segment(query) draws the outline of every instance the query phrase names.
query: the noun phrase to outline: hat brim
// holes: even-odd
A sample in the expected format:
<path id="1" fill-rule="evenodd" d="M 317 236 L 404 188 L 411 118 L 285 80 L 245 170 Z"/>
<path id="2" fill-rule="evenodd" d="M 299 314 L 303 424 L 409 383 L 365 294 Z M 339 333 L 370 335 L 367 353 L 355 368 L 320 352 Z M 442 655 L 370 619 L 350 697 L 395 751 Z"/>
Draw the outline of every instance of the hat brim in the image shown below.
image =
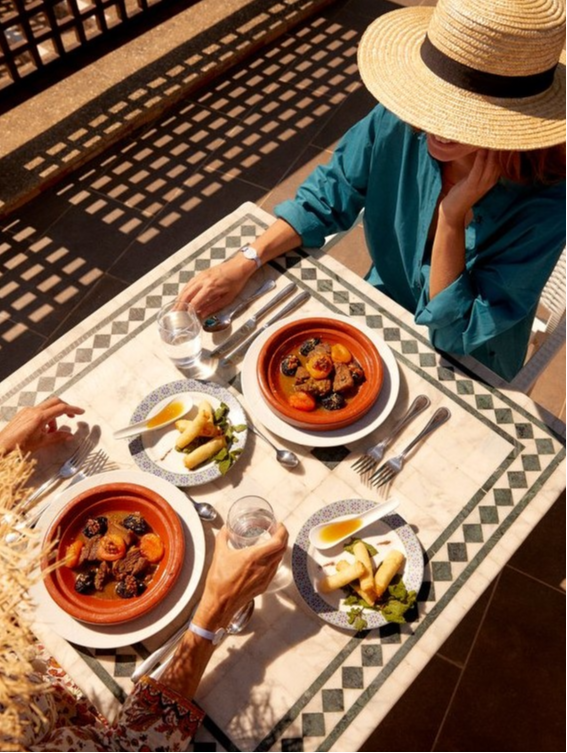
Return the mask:
<path id="1" fill-rule="evenodd" d="M 361 77 L 366 87 L 384 106 L 410 125 L 448 139 L 484 148 L 510 150 L 528 150 L 548 147 L 565 142 L 565 50 L 557 67 L 553 84 L 543 93 L 525 98 L 495 98 L 466 91 L 441 79 L 427 68 L 420 55 L 420 49 L 434 8 L 428 7 L 414 7 L 396 10 L 382 16 L 370 25 L 362 37 L 358 51 L 358 64 Z"/>

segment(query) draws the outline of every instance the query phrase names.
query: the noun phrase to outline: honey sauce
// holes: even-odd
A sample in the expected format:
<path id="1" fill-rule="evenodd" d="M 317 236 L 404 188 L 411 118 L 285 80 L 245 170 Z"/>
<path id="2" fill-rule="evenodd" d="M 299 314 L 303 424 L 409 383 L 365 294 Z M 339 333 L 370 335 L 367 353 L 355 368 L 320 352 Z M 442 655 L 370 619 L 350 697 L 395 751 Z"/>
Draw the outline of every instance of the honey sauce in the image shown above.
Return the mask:
<path id="1" fill-rule="evenodd" d="M 174 420 L 184 414 L 185 410 L 185 406 L 181 400 L 174 400 L 166 406 L 154 416 L 148 420 L 146 424 L 148 428 L 153 428 L 163 423 Z"/>
<path id="2" fill-rule="evenodd" d="M 336 540 L 339 540 L 353 533 L 361 527 L 363 521 L 359 518 L 353 518 L 348 520 L 331 523 L 323 528 L 321 530 L 319 535 L 322 542 L 329 544 Z"/>

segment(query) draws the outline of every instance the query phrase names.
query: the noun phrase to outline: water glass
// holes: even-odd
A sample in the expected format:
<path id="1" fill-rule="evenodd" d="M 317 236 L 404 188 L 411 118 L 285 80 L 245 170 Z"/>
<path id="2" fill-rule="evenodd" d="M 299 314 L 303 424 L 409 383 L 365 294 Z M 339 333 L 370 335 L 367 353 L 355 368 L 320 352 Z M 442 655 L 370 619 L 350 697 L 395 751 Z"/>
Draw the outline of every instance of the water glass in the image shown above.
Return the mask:
<path id="1" fill-rule="evenodd" d="M 236 549 L 246 548 L 262 542 L 268 540 L 276 529 L 276 519 L 271 505 L 264 498 L 252 495 L 243 497 L 234 502 L 229 511 L 227 519 L 227 526 L 230 544 Z"/>
<path id="2" fill-rule="evenodd" d="M 172 301 L 161 308 L 157 317 L 158 328 L 165 352 L 175 365 L 182 368 L 193 367 L 199 360 L 202 352 L 201 331 L 201 324 L 193 306 L 187 302 Z"/>

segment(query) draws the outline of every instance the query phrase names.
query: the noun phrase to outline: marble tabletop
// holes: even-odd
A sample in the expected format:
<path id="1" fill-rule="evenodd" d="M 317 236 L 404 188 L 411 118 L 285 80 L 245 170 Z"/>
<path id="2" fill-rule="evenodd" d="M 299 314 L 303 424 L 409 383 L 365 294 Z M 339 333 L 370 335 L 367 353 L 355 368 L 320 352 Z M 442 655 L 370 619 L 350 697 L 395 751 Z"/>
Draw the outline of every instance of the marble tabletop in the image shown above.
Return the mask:
<path id="1" fill-rule="evenodd" d="M 250 289 L 263 277 L 275 279 L 279 290 L 291 280 L 311 295 L 298 314 L 347 317 L 386 343 L 392 353 L 391 380 L 398 393 L 388 417 L 367 435 L 304 443 L 273 428 L 254 402 L 241 393 L 247 382 L 246 359 L 232 363 L 204 362 L 198 378 L 217 383 L 230 392 L 249 413 L 252 421 L 278 446 L 290 448 L 302 458 L 299 467 L 290 471 L 278 464 L 272 448 L 250 432 L 242 456 L 227 475 L 187 489 L 192 496 L 215 505 L 222 520 L 234 499 L 252 492 L 269 499 L 290 532 L 290 548 L 278 586 L 258 599 L 253 619 L 245 633 L 228 638 L 215 653 L 196 698 L 208 714 L 194 744 L 200 750 L 358 750 L 565 487 L 565 451 L 561 433 L 526 396 L 488 383 L 436 353 L 412 317 L 329 256 L 297 250 L 261 269 Z M 84 421 L 102 427 L 100 445 L 110 456 L 109 470 L 139 471 L 127 441 L 113 440 L 112 432 L 128 423 L 137 405 L 153 390 L 186 377 L 162 354 L 155 319 L 162 302 L 173 298 L 195 272 L 220 262 L 263 230 L 274 218 L 248 202 L 192 241 L 0 384 L 0 417 L 6 421 L 20 408 L 55 394 L 86 409 Z M 358 633 L 340 629 L 319 618 L 305 603 L 289 573 L 293 546 L 307 518 L 334 501 L 356 499 L 380 501 L 380 496 L 351 466 L 367 446 L 381 440 L 417 394 L 427 394 L 432 406 L 392 444 L 391 454 L 402 449 L 439 405 L 449 407 L 452 418 L 414 453 L 390 490 L 401 502 L 397 511 L 411 526 L 423 549 L 425 571 L 413 620 L 405 625 L 392 624 Z M 140 640 L 128 640 L 134 625 L 112 647 L 93 647 L 78 633 L 74 640 L 60 637 L 57 624 L 36 611 L 34 632 L 102 712 L 112 718 L 132 686 L 130 677 L 136 665 L 187 620 L 198 595 L 198 588 L 172 619 L 159 614 L 161 630 Z M 205 568 L 217 527 L 194 519 L 192 504 L 180 491 L 188 519 L 204 549 Z M 47 476 L 61 459 L 40 457 L 35 481 Z M 226 335 L 204 335 L 208 351 Z M 238 318 L 235 327 L 265 302 L 260 300 Z"/>

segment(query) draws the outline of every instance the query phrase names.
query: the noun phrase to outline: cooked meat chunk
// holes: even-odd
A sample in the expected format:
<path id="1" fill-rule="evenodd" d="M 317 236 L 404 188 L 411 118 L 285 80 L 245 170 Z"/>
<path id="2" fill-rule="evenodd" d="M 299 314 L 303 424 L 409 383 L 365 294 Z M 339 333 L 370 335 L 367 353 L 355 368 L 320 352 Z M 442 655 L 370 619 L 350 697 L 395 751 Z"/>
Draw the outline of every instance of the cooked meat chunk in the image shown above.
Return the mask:
<path id="1" fill-rule="evenodd" d="M 317 379 L 309 378 L 298 386 L 297 382 L 294 388 L 295 391 L 306 392 L 315 396 L 323 396 L 328 394 L 332 388 L 332 383 L 330 379 Z"/>
<path id="2" fill-rule="evenodd" d="M 281 365 L 281 369 L 282 373 L 286 376 L 294 376 L 298 368 L 301 364 L 299 358 L 294 354 L 290 354 L 283 359 Z"/>
<path id="3" fill-rule="evenodd" d="M 98 534 L 104 535 L 106 533 L 108 524 L 108 519 L 103 516 L 99 516 L 94 518 L 89 518 L 83 530 L 83 534 L 88 538 L 92 538 L 94 536 Z"/>
<path id="4" fill-rule="evenodd" d="M 100 564 L 96 571 L 94 578 L 94 589 L 101 592 L 104 588 L 105 583 L 110 573 L 110 568 L 107 562 L 103 560 Z"/>
<path id="5" fill-rule="evenodd" d="M 332 387 L 333 391 L 339 393 L 347 391 L 354 387 L 354 380 L 349 368 L 346 364 L 336 363 L 335 366 L 335 374 Z"/>
<path id="6" fill-rule="evenodd" d="M 333 392 L 322 399 L 321 403 L 323 407 L 327 410 L 335 410 L 345 407 L 346 401 L 343 395 L 337 392 Z"/>
<path id="7" fill-rule="evenodd" d="M 295 374 L 295 385 L 300 385 L 307 381 L 310 377 L 309 373 L 305 367 L 299 366 Z"/>
<path id="8" fill-rule="evenodd" d="M 118 595 L 123 598 L 131 598 L 138 595 L 146 587 L 132 575 L 126 575 L 123 579 L 118 582 L 115 589 Z"/>
<path id="9" fill-rule="evenodd" d="M 347 365 L 350 371 L 353 378 L 355 384 L 360 384 L 365 381 L 365 376 L 364 371 L 361 365 L 357 361 L 353 360 Z"/>
<path id="10" fill-rule="evenodd" d="M 331 345 L 326 342 L 320 342 L 315 346 L 309 354 L 310 358 L 323 356 L 331 358 Z"/>
<path id="11" fill-rule="evenodd" d="M 313 350 L 314 347 L 320 343 L 320 338 L 314 337 L 316 338 L 311 338 L 303 342 L 299 348 L 300 354 L 304 356 Z"/>
<path id="12" fill-rule="evenodd" d="M 142 535 L 149 531 L 149 526 L 146 520 L 138 513 L 132 513 L 126 517 L 122 520 L 121 525 L 125 528 L 130 530 L 139 535 Z"/>
<path id="13" fill-rule="evenodd" d="M 97 552 L 100 540 L 103 537 L 99 534 L 86 541 L 81 551 L 78 563 L 79 566 L 87 561 L 97 561 Z"/>
<path id="14" fill-rule="evenodd" d="M 149 564 L 148 560 L 141 554 L 139 547 L 135 546 L 129 549 L 129 550 L 124 558 L 113 562 L 112 569 L 112 573 L 117 580 L 122 580 L 129 575 L 138 576 L 145 572 Z"/>

